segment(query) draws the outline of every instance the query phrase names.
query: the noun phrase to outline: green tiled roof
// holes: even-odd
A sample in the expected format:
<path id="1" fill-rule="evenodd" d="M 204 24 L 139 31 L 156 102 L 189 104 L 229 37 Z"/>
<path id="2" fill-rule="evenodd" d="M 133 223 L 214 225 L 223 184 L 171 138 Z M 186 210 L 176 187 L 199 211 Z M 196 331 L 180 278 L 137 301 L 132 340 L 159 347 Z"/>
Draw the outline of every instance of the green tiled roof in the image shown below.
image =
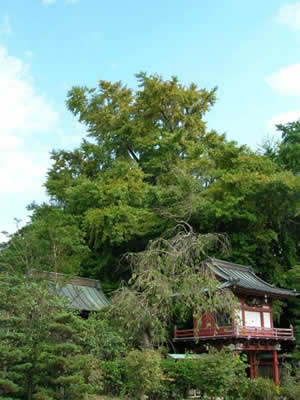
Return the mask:
<path id="1" fill-rule="evenodd" d="M 66 297 L 69 301 L 70 307 L 82 311 L 98 311 L 109 304 L 109 302 L 102 290 L 100 282 L 96 280 L 79 277 L 74 277 L 70 278 L 63 274 L 41 271 L 30 271 L 30 274 L 36 278 L 45 280 L 49 282 L 49 289 L 56 292 L 56 295 Z"/>
<path id="2" fill-rule="evenodd" d="M 94 311 L 98 311 L 109 304 L 108 300 L 100 288 L 84 286 L 81 285 L 69 283 L 62 285 L 59 282 L 58 284 L 54 284 L 57 295 L 67 297 L 70 303 L 71 308 L 79 310 Z"/>
<path id="3" fill-rule="evenodd" d="M 206 265 L 209 266 L 218 278 L 225 283 L 227 282 L 230 286 L 246 290 L 251 290 L 253 291 L 280 297 L 286 297 L 293 296 L 297 295 L 295 291 L 276 287 L 266 282 L 260 278 L 255 274 L 250 266 L 245 266 L 222 260 L 211 258 L 206 261 Z"/>

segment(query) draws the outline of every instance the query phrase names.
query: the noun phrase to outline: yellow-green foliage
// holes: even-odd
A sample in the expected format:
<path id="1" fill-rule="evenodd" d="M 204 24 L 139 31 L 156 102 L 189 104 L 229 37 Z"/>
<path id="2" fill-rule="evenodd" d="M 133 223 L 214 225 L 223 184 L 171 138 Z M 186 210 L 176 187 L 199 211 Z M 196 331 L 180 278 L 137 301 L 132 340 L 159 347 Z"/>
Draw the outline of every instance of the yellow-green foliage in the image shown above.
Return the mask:
<path id="1" fill-rule="evenodd" d="M 126 377 L 127 381 L 126 386 L 126 390 L 133 399 L 141 398 L 144 394 L 149 395 L 159 392 L 162 387 L 163 372 L 161 366 L 161 357 L 159 353 L 153 350 L 132 350 L 126 358 Z"/>

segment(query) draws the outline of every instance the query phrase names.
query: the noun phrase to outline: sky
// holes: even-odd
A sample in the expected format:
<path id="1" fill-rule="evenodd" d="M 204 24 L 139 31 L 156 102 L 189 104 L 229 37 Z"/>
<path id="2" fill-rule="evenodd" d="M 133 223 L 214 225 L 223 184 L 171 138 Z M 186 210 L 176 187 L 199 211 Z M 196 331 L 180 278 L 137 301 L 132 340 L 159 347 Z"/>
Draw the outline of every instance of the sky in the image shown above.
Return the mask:
<path id="1" fill-rule="evenodd" d="M 175 74 L 184 85 L 195 81 L 201 89 L 218 87 L 216 104 L 205 118 L 209 127 L 226 134 L 228 138 L 257 149 L 266 137 L 278 135 L 275 128 L 276 123 L 286 123 L 300 118 L 300 1 L 256 0 L 249 2 L 238 0 L 190 0 L 186 2 L 175 0 L 0 0 L 0 231 L 13 232 L 16 228 L 15 218 L 23 225 L 28 219 L 27 205 L 34 201 L 39 203 L 48 200 L 43 185 L 51 165 L 50 152 L 54 149 L 72 149 L 79 145 L 86 131 L 66 109 L 65 102 L 68 90 L 75 85 L 96 87 L 98 80 L 121 81 L 132 88 L 136 87 L 135 73 L 142 71 L 161 74 L 166 80 Z M 0 242 L 5 236 L 0 233 Z"/>

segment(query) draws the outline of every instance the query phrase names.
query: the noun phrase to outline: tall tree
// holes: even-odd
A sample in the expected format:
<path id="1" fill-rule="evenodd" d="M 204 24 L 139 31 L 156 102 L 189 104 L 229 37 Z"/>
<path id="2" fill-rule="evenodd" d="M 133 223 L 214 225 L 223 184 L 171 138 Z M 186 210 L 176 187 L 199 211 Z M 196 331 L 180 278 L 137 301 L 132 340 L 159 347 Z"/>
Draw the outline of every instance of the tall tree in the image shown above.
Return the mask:
<path id="1" fill-rule="evenodd" d="M 220 170 L 226 167 L 242 152 L 247 151 L 213 131 L 207 131 L 204 116 L 215 103 L 215 89 L 210 90 L 200 89 L 194 84 L 186 88 L 174 77 L 167 81 L 156 75 L 148 75 L 141 73 L 137 75 L 139 86 L 136 92 L 119 83 L 100 81 L 98 88 L 75 87 L 69 92 L 67 104 L 70 110 L 78 117 L 79 121 L 87 125 L 90 141 L 84 140 L 81 147 L 71 152 L 61 151 L 53 152 L 52 157 L 54 164 L 48 175 L 46 186 L 49 194 L 64 210 L 80 220 L 80 226 L 85 232 L 87 241 L 95 257 L 88 271 L 107 280 L 117 279 L 117 270 L 122 278 L 128 267 L 124 262 L 121 270 L 117 268 L 119 256 L 128 251 L 142 251 L 149 240 L 165 234 L 168 229 L 174 227 L 176 220 L 186 220 L 190 217 L 195 201 L 199 194 L 221 174 Z"/>
<path id="2" fill-rule="evenodd" d="M 135 90 L 129 89 L 120 82 L 115 83 L 100 81 L 97 88 L 75 87 L 69 92 L 67 103 L 69 109 L 88 128 L 88 138 L 74 151 L 57 150 L 52 153 L 53 165 L 48 174 L 46 188 L 62 218 L 69 219 L 90 250 L 88 257 L 82 257 L 79 262 L 81 272 L 87 276 L 101 278 L 107 290 L 117 286 L 119 280 L 130 277 L 129 265 L 121 256 L 128 251 L 137 252 L 143 251 L 149 241 L 158 237 L 168 237 L 178 221 L 188 221 L 195 231 L 205 234 L 210 232 L 227 233 L 233 246 L 230 258 L 234 261 L 253 265 L 261 276 L 277 284 L 284 284 L 287 270 L 299 259 L 299 233 L 297 227 L 297 214 L 299 199 L 299 177 L 278 162 L 276 156 L 273 160 L 227 140 L 225 136 L 208 130 L 204 121 L 205 115 L 215 102 L 215 90 L 199 89 L 195 84 L 185 87 L 175 77 L 164 81 L 160 76 L 141 73 L 137 76 L 139 87 Z M 282 149 L 290 147 L 296 133 L 285 135 Z M 40 206 L 38 215 L 42 216 L 47 210 L 47 206 Z"/>

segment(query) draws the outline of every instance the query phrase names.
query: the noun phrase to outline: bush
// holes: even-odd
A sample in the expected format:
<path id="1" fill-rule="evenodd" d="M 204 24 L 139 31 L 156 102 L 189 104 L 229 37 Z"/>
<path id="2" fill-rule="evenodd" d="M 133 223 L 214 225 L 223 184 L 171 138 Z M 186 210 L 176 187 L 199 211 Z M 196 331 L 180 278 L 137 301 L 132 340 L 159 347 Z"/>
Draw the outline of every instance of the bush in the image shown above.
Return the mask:
<path id="1" fill-rule="evenodd" d="M 151 350 L 132 350 L 126 358 L 126 375 L 127 381 L 126 386 L 127 392 L 133 399 L 141 398 L 145 395 L 147 395 L 151 398 L 159 393 L 162 388 L 163 375 L 161 365 L 161 355 L 157 351 Z"/>
<path id="2" fill-rule="evenodd" d="M 113 327 L 111 323 L 108 319 L 104 311 L 100 313 L 90 315 L 87 322 L 88 326 L 88 333 L 85 338 L 85 343 L 89 351 L 92 355 L 100 360 L 110 360 L 121 359 L 125 355 L 128 350 L 125 338 L 121 331 L 114 326 Z"/>
<path id="3" fill-rule="evenodd" d="M 102 379 L 103 391 L 105 394 L 109 394 L 118 396 L 123 393 L 125 385 L 125 362 L 122 360 L 116 360 L 112 361 L 104 361 L 100 363 L 100 365 L 102 372 Z"/>
<path id="4" fill-rule="evenodd" d="M 236 400 L 245 398 L 248 381 L 246 377 L 245 370 L 247 366 L 242 358 L 236 356 L 230 351 L 225 350 L 218 352 L 214 350 L 208 354 L 204 354 L 200 359 L 187 359 L 176 362 L 169 360 L 165 360 L 162 364 L 165 376 L 165 381 L 164 386 L 166 391 L 172 392 L 175 398 L 180 398 L 187 395 L 188 390 L 193 389 L 200 390 L 203 396 L 218 396 Z"/>
<path id="5" fill-rule="evenodd" d="M 280 392 L 283 397 L 287 400 L 299 400 L 300 398 L 300 365 L 299 363 L 293 367 L 289 364 L 285 364 L 285 370 L 284 368 L 285 373 L 282 379 L 282 386 Z"/>
<path id="6" fill-rule="evenodd" d="M 300 398 L 300 384 L 292 383 L 291 384 L 283 386 L 280 391 L 281 395 L 287 400 L 299 400 Z"/>
<path id="7" fill-rule="evenodd" d="M 214 350 L 198 359 L 187 358 L 179 361 L 161 359 L 161 354 L 153 350 L 132 350 L 123 361 L 105 361 L 101 362 L 103 390 L 105 394 L 118 395 L 128 394 L 129 398 L 139 399 L 146 395 L 152 400 L 184 399 L 190 389 L 200 390 L 203 398 L 221 397 L 227 400 L 245 400 L 248 383 L 245 372 L 247 366 L 242 358 L 235 355 L 229 350 L 225 350 L 218 352 Z"/>
<path id="8" fill-rule="evenodd" d="M 249 380 L 247 397 L 245 398 L 248 400 L 275 400 L 279 399 L 279 388 L 274 384 L 272 380 L 264 378 L 258 378 L 253 380 Z"/>

